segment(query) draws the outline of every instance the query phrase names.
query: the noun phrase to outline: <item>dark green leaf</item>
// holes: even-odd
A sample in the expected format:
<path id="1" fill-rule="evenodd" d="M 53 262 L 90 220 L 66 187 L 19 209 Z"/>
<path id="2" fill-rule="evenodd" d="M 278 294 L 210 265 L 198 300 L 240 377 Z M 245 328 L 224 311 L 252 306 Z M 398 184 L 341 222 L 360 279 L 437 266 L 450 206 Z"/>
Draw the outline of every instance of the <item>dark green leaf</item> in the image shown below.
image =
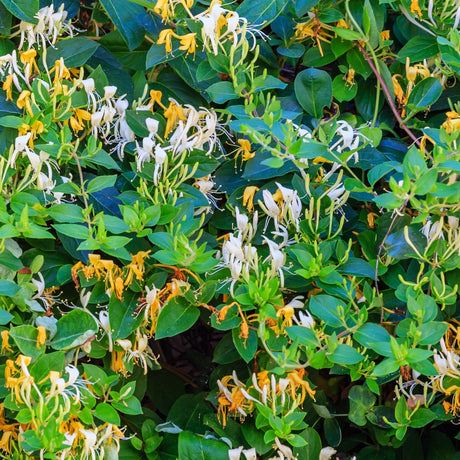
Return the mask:
<path id="1" fill-rule="evenodd" d="M 82 345 L 96 334 L 98 330 L 98 326 L 95 320 L 91 314 L 83 310 L 78 309 L 74 309 L 58 320 L 57 325 L 57 333 L 52 343 L 53 348 L 57 350 L 68 350 Z"/>
<path id="2" fill-rule="evenodd" d="M 171 337 L 187 330 L 197 321 L 200 311 L 197 307 L 188 304 L 186 300 L 180 297 L 175 297 L 168 302 L 162 309 L 159 316 L 155 335 L 156 339 Z"/>
<path id="3" fill-rule="evenodd" d="M 310 68 L 302 71 L 297 75 L 294 84 L 294 86 L 296 97 L 300 105 L 311 115 L 321 119 L 323 112 L 323 108 L 330 105 L 332 100 L 332 80 L 328 73 L 322 70 Z"/>
<path id="4" fill-rule="evenodd" d="M 101 3 L 107 12 L 110 18 L 120 32 L 127 44 L 130 50 L 133 50 L 140 45 L 144 37 L 144 28 L 140 19 L 146 14 L 143 7 L 132 3 L 127 0 L 101 0 Z"/>

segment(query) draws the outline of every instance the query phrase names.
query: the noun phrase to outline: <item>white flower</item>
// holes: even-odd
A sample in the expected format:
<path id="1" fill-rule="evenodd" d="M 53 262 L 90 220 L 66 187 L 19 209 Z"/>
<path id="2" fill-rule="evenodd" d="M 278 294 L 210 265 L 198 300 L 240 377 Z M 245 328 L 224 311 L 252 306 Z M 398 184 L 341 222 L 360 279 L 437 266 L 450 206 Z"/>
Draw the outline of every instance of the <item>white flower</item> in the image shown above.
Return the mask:
<path id="1" fill-rule="evenodd" d="M 267 216 L 267 220 L 265 225 L 264 230 L 265 231 L 268 224 L 268 219 L 271 218 L 274 220 L 275 230 L 278 231 L 279 227 L 279 218 L 281 213 L 279 208 L 277 204 L 273 198 L 273 196 L 269 190 L 263 190 L 262 194 L 263 198 L 263 203 L 259 200 L 259 204 Z"/>
<path id="2" fill-rule="evenodd" d="M 439 239 L 444 239 L 444 235 L 442 231 L 443 227 L 443 221 L 441 217 L 441 220 L 433 223 L 432 220 L 428 219 L 425 225 L 421 229 L 422 234 L 427 238 L 428 245 L 430 245 L 434 240 Z"/>
<path id="3" fill-rule="evenodd" d="M 298 325 L 309 328 L 313 328 L 315 324 L 315 322 L 311 314 L 306 310 L 302 310 L 298 312 L 299 320 L 294 316 L 293 319 Z"/>
<path id="4" fill-rule="evenodd" d="M 319 460 L 329 460 L 337 451 L 333 448 L 329 446 L 328 447 L 322 448 L 320 452 Z"/>
<path id="5" fill-rule="evenodd" d="M 207 45 L 209 40 L 210 44 L 211 43 L 213 54 L 216 55 L 218 54 L 218 47 L 217 43 L 218 39 L 217 32 L 217 26 L 216 21 L 213 16 L 197 16 L 202 23 L 202 36 L 205 48 Z"/>
<path id="6" fill-rule="evenodd" d="M 117 87 L 115 86 L 105 86 L 104 89 L 104 99 L 109 99 L 114 97 L 117 90 Z"/>
<path id="7" fill-rule="evenodd" d="M 85 91 L 88 95 L 94 92 L 95 90 L 95 83 L 93 78 L 87 78 L 89 79 L 84 79 L 80 82 L 82 86 L 83 86 Z"/>
<path id="8" fill-rule="evenodd" d="M 229 460 L 240 460 L 240 457 L 243 450 L 243 446 L 241 446 L 239 447 L 234 449 L 228 450 L 228 454 Z"/>
<path id="9" fill-rule="evenodd" d="M 159 121 L 155 119 L 151 118 L 147 118 L 146 121 L 145 119 L 146 125 L 151 137 L 155 136 L 157 134 L 159 126 Z"/>
<path id="10" fill-rule="evenodd" d="M 164 165 L 168 157 L 167 158 L 167 153 L 165 149 L 159 144 L 158 143 L 155 147 L 154 157 L 155 161 L 154 177 L 153 177 L 155 186 L 158 186 L 160 179 L 160 177 L 163 171 Z"/>
<path id="11" fill-rule="evenodd" d="M 342 183 L 338 183 L 328 190 L 327 195 L 331 199 L 333 209 L 335 210 L 341 207 L 346 201 L 349 195 Z"/>

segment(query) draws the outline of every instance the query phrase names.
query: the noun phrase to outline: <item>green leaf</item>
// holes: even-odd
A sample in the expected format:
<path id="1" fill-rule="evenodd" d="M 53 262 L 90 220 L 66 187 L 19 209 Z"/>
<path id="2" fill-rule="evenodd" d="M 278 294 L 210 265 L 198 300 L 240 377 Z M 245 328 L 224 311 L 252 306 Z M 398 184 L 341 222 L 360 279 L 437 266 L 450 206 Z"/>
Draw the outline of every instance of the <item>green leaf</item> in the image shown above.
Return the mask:
<path id="1" fill-rule="evenodd" d="M 83 215 L 83 210 L 81 207 L 74 204 L 66 203 L 63 203 L 54 205 L 47 209 L 48 213 L 54 220 L 58 222 L 73 223 L 82 223 L 86 221 Z"/>
<path id="2" fill-rule="evenodd" d="M 418 343 L 421 345 L 431 345 L 439 343 L 439 342 L 444 335 L 448 328 L 447 324 L 442 322 L 430 321 L 430 322 L 423 324 L 418 328 L 418 332 L 420 333 L 421 339 Z"/>
<path id="3" fill-rule="evenodd" d="M 332 80 L 328 73 L 322 70 L 313 68 L 309 68 L 302 71 L 296 76 L 294 84 L 295 94 L 300 105 L 311 115 L 317 118 L 321 118 L 323 113 L 323 108 L 330 105 L 332 101 Z"/>
<path id="4" fill-rule="evenodd" d="M 240 97 L 236 94 L 232 83 L 227 81 L 222 81 L 212 84 L 206 91 L 210 96 L 212 101 L 221 104 L 230 100 L 237 99 Z"/>
<path id="5" fill-rule="evenodd" d="M 299 433 L 299 436 L 303 438 L 307 442 L 306 446 L 294 449 L 294 453 L 298 460 L 316 460 L 320 458 L 320 453 L 322 446 L 321 438 L 317 432 L 313 428 L 309 427 Z"/>
<path id="6" fill-rule="evenodd" d="M 83 65 L 88 61 L 98 48 L 100 46 L 96 41 L 83 37 L 76 37 L 65 40 L 58 41 L 55 47 L 50 47 L 48 48 L 46 57 L 47 63 L 50 68 L 54 65 L 55 61 L 60 59 L 61 57 L 64 58 L 65 64 L 68 68 L 79 67 Z"/>
<path id="7" fill-rule="evenodd" d="M 134 396 L 130 396 L 125 398 L 118 402 L 112 402 L 112 406 L 120 412 L 130 415 L 138 415 L 143 413 L 142 407 L 139 400 Z"/>
<path id="8" fill-rule="evenodd" d="M 352 387 L 349 393 L 350 408 L 348 416 L 351 422 L 359 426 L 365 426 L 367 421 L 365 416 L 371 407 L 372 408 L 376 401 L 375 395 L 367 388 L 363 386 L 357 385 Z"/>
<path id="9" fill-rule="evenodd" d="M 39 0 L 0 0 L 3 4 L 13 15 L 22 20 L 31 23 L 37 23 L 37 21 L 34 17 L 39 9 Z"/>
<path id="10" fill-rule="evenodd" d="M 405 63 L 409 56 L 411 64 L 427 59 L 439 53 L 439 49 L 437 43 L 436 37 L 431 35 L 417 35 L 409 40 L 398 52 L 398 61 Z"/>
<path id="11" fill-rule="evenodd" d="M 174 297 L 162 309 L 159 316 L 155 334 L 157 340 L 162 338 L 175 336 L 176 335 L 187 330 L 195 324 L 200 314 L 199 309 L 193 305 L 189 305 L 185 299 L 181 297 Z"/>
<path id="12" fill-rule="evenodd" d="M 130 50 L 133 50 L 141 44 L 143 40 L 145 30 L 140 20 L 141 17 L 145 16 L 145 11 L 143 7 L 132 3 L 126 0 L 100 0 L 104 8 L 127 44 Z"/>
<path id="13" fill-rule="evenodd" d="M 11 32 L 12 19 L 12 15 L 11 14 L 1 2 L 0 3 L 0 34 L 2 35 L 9 36 Z"/>
<path id="14" fill-rule="evenodd" d="M 328 418 L 324 420 L 324 431 L 325 437 L 328 443 L 333 447 L 337 447 L 342 440 L 342 434 L 340 426 L 336 418 Z"/>
<path id="15" fill-rule="evenodd" d="M 117 175 L 112 175 L 108 176 L 105 176 L 97 177 L 93 179 L 88 183 L 87 188 L 87 193 L 94 193 L 102 190 L 109 187 L 113 187 L 114 186 L 117 179 Z"/>
<path id="16" fill-rule="evenodd" d="M 344 28 L 338 27 L 333 27 L 333 31 L 340 37 L 346 40 L 354 41 L 355 40 L 360 40 L 363 38 L 362 36 L 359 32 L 352 30 Z"/>
<path id="17" fill-rule="evenodd" d="M 428 77 L 416 84 L 409 96 L 407 103 L 407 106 L 413 105 L 419 110 L 423 110 L 435 103 L 441 95 L 443 90 L 442 86 L 438 79 L 433 77 Z"/>
<path id="18" fill-rule="evenodd" d="M 329 295 L 313 295 L 310 300 L 310 311 L 328 325 L 334 327 L 339 327 L 343 325 L 343 322 L 339 313 L 340 309 L 344 314 L 348 311 L 349 307 L 341 300 Z"/>
<path id="19" fill-rule="evenodd" d="M 9 312 L 3 309 L 0 309 L 0 325 L 4 325 L 10 322 L 13 317 Z"/>
<path id="20" fill-rule="evenodd" d="M 398 370 L 399 368 L 399 363 L 393 358 L 388 358 L 386 359 L 385 359 L 379 364 L 375 367 L 372 376 L 385 376 L 394 372 Z"/>
<path id="21" fill-rule="evenodd" d="M 352 346 L 344 344 L 339 344 L 332 354 L 328 356 L 329 360 L 334 363 L 346 365 L 351 365 L 356 364 L 366 358 L 362 355 L 355 349 Z"/>
<path id="22" fill-rule="evenodd" d="M 240 355 L 246 363 L 250 362 L 254 356 L 257 350 L 257 346 L 258 342 L 257 334 L 254 330 L 250 329 L 249 334 L 247 340 L 239 337 L 240 332 L 240 328 L 234 328 L 232 331 L 233 342 L 236 348 Z"/>
<path id="23" fill-rule="evenodd" d="M 318 339 L 312 329 L 306 327 L 300 326 L 293 326 L 285 328 L 288 334 L 288 337 L 292 340 L 297 340 L 299 344 L 308 347 L 315 347 L 319 345 Z"/>
<path id="24" fill-rule="evenodd" d="M 360 277 L 374 278 L 374 267 L 372 267 L 370 263 L 362 259 L 356 258 L 350 258 L 346 263 L 339 267 L 338 271 L 342 274 Z"/>
<path id="25" fill-rule="evenodd" d="M 88 227 L 86 225 L 74 224 L 54 224 L 53 227 L 56 231 L 72 238 L 81 239 L 85 240 L 89 238 L 90 236 Z"/>
<path id="26" fill-rule="evenodd" d="M 228 454 L 229 446 L 223 442 L 205 438 L 192 433 L 188 431 L 184 431 L 179 434 L 178 443 L 178 458 L 186 460 L 228 460 Z"/>
<path id="27" fill-rule="evenodd" d="M 40 356 L 44 352 L 46 347 L 43 345 L 37 348 L 38 329 L 30 325 L 23 325 L 12 328 L 9 333 L 14 340 L 17 346 L 23 355 L 29 356 L 33 358 Z"/>
<path id="28" fill-rule="evenodd" d="M 265 27 L 275 19 L 284 9 L 288 3 L 284 0 L 270 0 L 264 1 L 244 0 L 237 9 L 236 12 L 242 17 L 246 18 L 250 24 L 259 27 L 263 25 Z"/>
<path id="29" fill-rule="evenodd" d="M 8 127 L 17 129 L 24 121 L 21 117 L 14 116 L 10 115 L 6 116 L 4 116 L 0 118 L 0 126 Z"/>
<path id="30" fill-rule="evenodd" d="M 3 296 L 11 297 L 18 293 L 20 289 L 20 286 L 19 286 L 15 283 L 11 281 L 3 279 L 0 279 L 0 295 Z"/>
<path id="31" fill-rule="evenodd" d="M 366 323 L 359 328 L 355 333 L 353 337 L 359 344 L 367 348 L 372 348 L 373 343 L 386 342 L 390 343 L 390 336 L 388 332 L 381 326 L 377 324 L 373 323 Z"/>
<path id="32" fill-rule="evenodd" d="M 104 422 L 116 425 L 120 425 L 121 422 L 119 414 L 116 411 L 110 404 L 106 403 L 99 403 L 96 407 L 94 413 L 95 416 Z"/>
<path id="33" fill-rule="evenodd" d="M 137 308 L 137 295 L 130 291 L 126 291 L 123 296 L 123 299 L 118 299 L 114 294 L 110 298 L 108 308 L 110 326 L 113 332 L 112 335 L 113 340 L 124 339 L 128 337 L 131 333 L 139 324 L 142 319 L 142 315 L 135 316 L 135 312 Z"/>
<path id="34" fill-rule="evenodd" d="M 53 348 L 57 350 L 68 350 L 82 345 L 96 334 L 98 330 L 98 326 L 95 320 L 91 314 L 83 310 L 78 309 L 74 309 L 58 320 L 57 325 L 57 333 L 52 343 Z"/>
<path id="35" fill-rule="evenodd" d="M 203 435 L 206 431 L 206 427 L 203 422 L 204 414 L 214 413 L 214 412 L 211 406 L 205 402 L 203 393 L 196 394 L 184 394 L 176 399 L 169 412 L 167 418 L 167 422 L 172 422 L 183 430 L 189 430 Z"/>

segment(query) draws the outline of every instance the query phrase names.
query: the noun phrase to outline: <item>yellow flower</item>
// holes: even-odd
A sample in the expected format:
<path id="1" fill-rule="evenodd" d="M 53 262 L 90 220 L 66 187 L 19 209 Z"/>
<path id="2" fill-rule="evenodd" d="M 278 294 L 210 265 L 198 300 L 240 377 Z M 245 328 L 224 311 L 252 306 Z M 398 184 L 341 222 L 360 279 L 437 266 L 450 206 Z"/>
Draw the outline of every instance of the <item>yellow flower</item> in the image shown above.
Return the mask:
<path id="1" fill-rule="evenodd" d="M 191 53 L 195 55 L 196 45 L 196 33 L 191 33 L 181 36 L 179 36 L 180 42 L 179 50 L 186 50 L 187 52 L 186 56 Z"/>
<path id="2" fill-rule="evenodd" d="M 419 5 L 418 0 L 412 0 L 411 3 L 410 9 L 413 14 L 417 13 L 419 17 L 422 17 L 422 13 Z"/>
<path id="3" fill-rule="evenodd" d="M 315 18 L 313 18 L 303 23 L 299 23 L 296 25 L 295 40 L 302 41 L 306 39 L 311 38 L 315 40 L 321 55 L 321 56 L 325 56 L 324 55 L 321 45 L 321 41 L 329 43 L 331 39 L 334 35 L 331 33 L 332 27 L 328 25 L 322 23 Z M 342 27 L 344 26 L 339 26 L 340 20 L 337 24 L 337 27 Z M 346 21 L 344 28 L 347 28 Z"/>
<path id="4" fill-rule="evenodd" d="M 371 212 L 367 214 L 367 221 L 369 228 L 373 229 L 375 225 L 375 218 L 380 216 L 377 213 Z"/>
<path id="5" fill-rule="evenodd" d="M 460 115 L 453 111 L 451 111 L 446 113 L 447 117 L 447 119 L 441 126 L 445 129 L 448 134 L 452 134 L 454 132 L 458 130 L 460 130 Z"/>
<path id="6" fill-rule="evenodd" d="M 91 119 L 91 114 L 87 111 L 83 109 L 81 109 L 75 108 L 77 109 L 73 109 L 74 115 L 70 117 L 70 125 L 75 134 L 76 134 L 83 129 L 84 129 L 84 121 L 90 121 Z"/>
<path id="7" fill-rule="evenodd" d="M 390 40 L 390 30 L 383 30 L 380 34 L 382 41 L 385 41 Z"/>
<path id="8" fill-rule="evenodd" d="M 245 417 L 248 412 L 252 411 L 253 405 L 253 401 L 247 400 L 242 391 L 247 389 L 240 383 L 230 384 L 230 380 L 233 379 L 233 375 L 227 375 L 218 381 L 219 390 L 218 397 L 219 408 L 218 409 L 218 416 L 223 426 L 225 427 L 228 414 L 235 416 L 239 414 L 240 416 Z"/>
<path id="9" fill-rule="evenodd" d="M 345 80 L 346 78 L 346 83 L 352 86 L 355 84 L 354 78 L 355 74 L 355 70 L 351 68 L 348 70 Z"/>
<path id="10" fill-rule="evenodd" d="M 333 162 L 323 157 L 319 156 L 313 160 L 313 163 L 314 165 L 322 163 L 333 163 Z"/>
<path id="11" fill-rule="evenodd" d="M 166 53 L 168 53 L 172 52 L 172 36 L 177 37 L 177 36 L 173 31 L 172 29 L 164 29 L 159 33 L 159 38 L 157 42 L 158 45 L 163 44 L 165 44 L 165 49 Z"/>
<path id="12" fill-rule="evenodd" d="M 170 21 L 174 13 L 174 1 L 168 0 L 158 0 L 155 5 L 153 9 L 154 13 L 161 15 L 162 19 L 163 22 Z"/>
<path id="13" fill-rule="evenodd" d="M 165 110 L 166 110 L 166 108 L 162 102 L 161 100 L 162 96 L 162 92 L 158 90 L 150 90 L 150 99 L 149 103 L 152 104 L 152 112 L 155 104 L 156 103 L 157 104 Z"/>
<path id="14" fill-rule="evenodd" d="M 164 137 L 167 138 L 170 132 L 172 131 L 178 120 L 186 121 L 187 119 L 184 114 L 183 108 L 174 101 L 170 101 L 170 103 L 168 107 L 164 113 L 164 115 L 167 120 Z"/>
<path id="15" fill-rule="evenodd" d="M 400 74 L 396 74 L 392 76 L 392 80 L 394 88 L 394 92 L 399 104 L 404 105 L 406 104 L 407 100 L 407 98 L 399 82 L 398 81 L 398 77 L 402 78 Z"/>
<path id="16" fill-rule="evenodd" d="M 290 386 L 289 384 L 292 399 L 296 399 L 296 393 L 298 388 L 301 388 L 301 396 L 299 404 L 302 404 L 305 399 L 307 393 L 315 402 L 316 400 L 314 396 L 316 392 L 315 390 L 311 389 L 310 385 L 307 381 L 303 380 L 306 370 L 302 368 L 288 372 L 286 378 L 290 380 Z"/>
<path id="17" fill-rule="evenodd" d="M 19 96 L 17 103 L 18 108 L 22 109 L 25 107 L 29 115 L 32 117 L 34 116 L 30 100 L 31 92 L 27 90 L 23 90 Z"/>
<path id="18" fill-rule="evenodd" d="M 276 316 L 283 319 L 282 326 L 283 328 L 287 327 L 291 327 L 293 324 L 294 308 L 290 305 L 288 304 L 278 310 Z"/>
<path id="19" fill-rule="evenodd" d="M 113 351 L 112 354 L 111 369 L 118 374 L 121 373 L 122 375 L 127 376 L 128 372 L 125 366 L 123 358 L 125 353 L 124 351 L 120 352 L 116 351 Z"/>
<path id="20" fill-rule="evenodd" d="M 38 326 L 38 333 L 36 345 L 36 346 L 39 350 L 43 344 L 44 345 L 46 341 L 46 329 L 42 326 Z"/>
<path id="21" fill-rule="evenodd" d="M 35 58 L 37 55 L 37 53 L 35 49 L 32 48 L 28 50 L 23 52 L 20 52 L 20 61 L 25 65 L 29 64 L 30 68 L 35 69 L 36 72 L 39 72 L 39 70 L 35 60 Z"/>
<path id="22" fill-rule="evenodd" d="M 6 100 L 10 100 L 13 101 L 12 95 L 13 79 L 14 78 L 13 74 L 11 74 L 7 76 L 3 84 L 2 88 L 6 93 Z"/>
<path id="23" fill-rule="evenodd" d="M 241 154 L 241 158 L 243 162 L 255 157 L 255 152 L 251 152 L 251 145 L 249 140 L 245 139 L 238 139 L 237 143 L 241 146 L 239 148 L 235 150 L 235 159 L 237 159 Z"/>
<path id="24" fill-rule="evenodd" d="M 2 342 L 1 347 L 1 354 L 5 354 L 5 352 L 13 352 L 13 351 L 9 344 L 9 331 L 7 330 L 3 330 L 1 333 Z"/>
<path id="25" fill-rule="evenodd" d="M 54 72 L 54 74 L 55 74 L 53 82 L 55 86 L 56 84 L 64 79 L 70 79 L 71 75 L 69 69 L 65 66 L 63 58 L 59 58 L 61 59 L 55 61 L 55 65 L 54 66 L 50 71 L 50 73 Z"/>
<path id="26" fill-rule="evenodd" d="M 259 189 L 258 187 L 254 186 L 249 186 L 245 188 L 243 195 L 243 206 L 245 206 L 249 212 L 253 212 L 254 210 L 254 206 L 253 202 L 255 194 Z"/>
<path id="27" fill-rule="evenodd" d="M 144 275 L 145 269 L 144 265 L 145 259 L 149 258 L 150 250 L 148 251 L 139 251 L 136 255 L 131 255 L 132 259 L 133 259 L 131 263 L 126 266 L 129 271 L 124 283 L 126 287 L 131 284 L 135 274 L 137 280 L 142 281 Z"/>

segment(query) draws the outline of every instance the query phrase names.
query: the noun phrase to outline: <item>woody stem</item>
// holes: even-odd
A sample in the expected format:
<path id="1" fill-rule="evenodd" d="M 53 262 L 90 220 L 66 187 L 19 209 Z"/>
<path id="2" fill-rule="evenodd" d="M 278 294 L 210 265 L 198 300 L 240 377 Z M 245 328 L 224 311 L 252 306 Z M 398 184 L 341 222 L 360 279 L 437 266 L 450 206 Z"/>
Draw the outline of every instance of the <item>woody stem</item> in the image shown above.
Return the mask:
<path id="1" fill-rule="evenodd" d="M 420 142 L 404 123 L 404 122 L 400 114 L 395 105 L 391 95 L 388 88 L 379 72 L 364 48 L 358 41 L 355 41 L 361 52 L 363 56 L 368 63 L 381 85 L 391 109 L 400 126 L 420 149 Z"/>

